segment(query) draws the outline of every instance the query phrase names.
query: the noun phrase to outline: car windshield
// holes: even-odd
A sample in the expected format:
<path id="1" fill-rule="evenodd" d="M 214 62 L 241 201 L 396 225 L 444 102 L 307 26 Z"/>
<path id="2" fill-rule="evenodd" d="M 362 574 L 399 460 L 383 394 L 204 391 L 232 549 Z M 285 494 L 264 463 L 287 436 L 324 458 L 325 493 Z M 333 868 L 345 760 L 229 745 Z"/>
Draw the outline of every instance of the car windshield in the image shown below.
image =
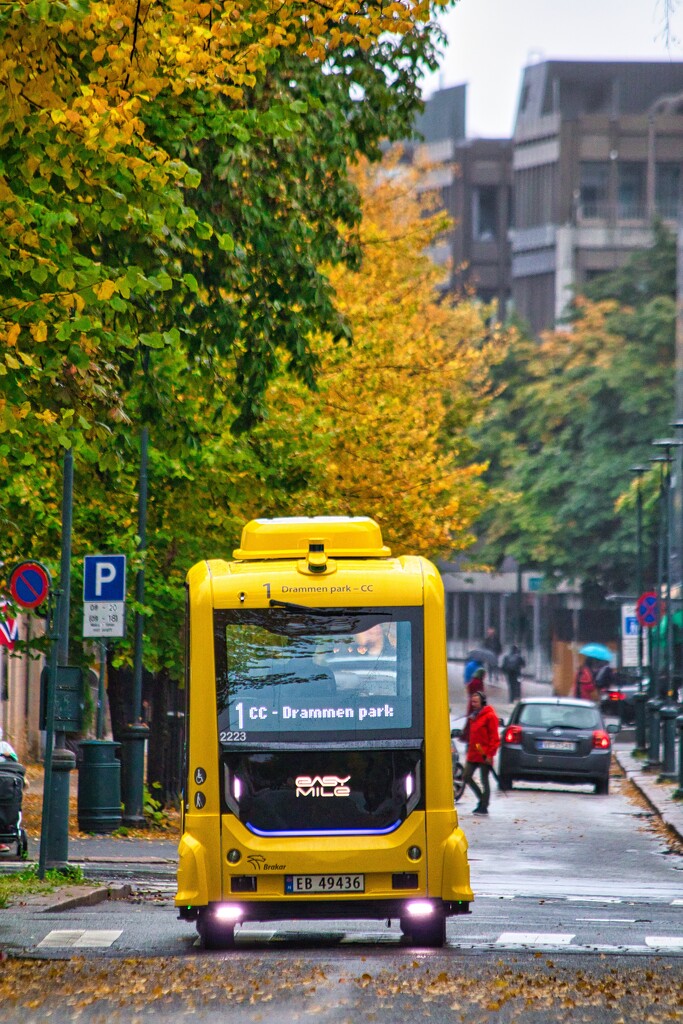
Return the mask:
<path id="1" fill-rule="evenodd" d="M 562 706 L 555 704 L 528 704 L 521 707 L 518 720 L 519 724 L 538 728 L 594 729 L 600 727 L 600 717 L 597 710 L 589 707 L 573 706 Z"/>

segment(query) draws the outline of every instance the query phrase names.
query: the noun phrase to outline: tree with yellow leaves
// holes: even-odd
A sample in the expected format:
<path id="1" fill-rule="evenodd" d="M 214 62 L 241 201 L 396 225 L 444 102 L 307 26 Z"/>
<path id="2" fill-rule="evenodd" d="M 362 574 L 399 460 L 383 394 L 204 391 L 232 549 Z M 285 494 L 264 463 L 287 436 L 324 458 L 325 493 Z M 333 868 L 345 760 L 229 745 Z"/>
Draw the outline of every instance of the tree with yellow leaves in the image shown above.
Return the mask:
<path id="1" fill-rule="evenodd" d="M 295 512 L 369 514 L 381 523 L 385 536 L 396 548 L 432 555 L 466 549 L 473 541 L 472 528 L 487 499 L 480 479 L 485 468 L 468 436 L 468 430 L 483 414 L 488 400 L 489 366 L 501 356 L 505 342 L 501 331 L 489 325 L 490 310 L 471 301 L 441 302 L 438 288 L 443 276 L 425 251 L 445 225 L 442 216 L 425 217 L 411 177 L 372 171 L 366 164 L 356 174 L 363 198 L 363 218 L 360 229 L 363 263 L 360 272 L 338 269 L 329 272 L 339 303 L 353 330 L 354 345 L 340 347 L 327 338 L 315 345 L 320 364 L 317 393 L 310 393 L 290 381 L 279 381 L 270 394 L 271 418 L 266 430 L 256 430 L 253 442 L 263 444 L 267 435 L 271 451 L 281 450 L 284 435 L 295 438 L 299 449 L 292 475 L 303 487 L 291 499 L 288 508 Z M 282 493 L 269 510 L 283 509 Z"/>

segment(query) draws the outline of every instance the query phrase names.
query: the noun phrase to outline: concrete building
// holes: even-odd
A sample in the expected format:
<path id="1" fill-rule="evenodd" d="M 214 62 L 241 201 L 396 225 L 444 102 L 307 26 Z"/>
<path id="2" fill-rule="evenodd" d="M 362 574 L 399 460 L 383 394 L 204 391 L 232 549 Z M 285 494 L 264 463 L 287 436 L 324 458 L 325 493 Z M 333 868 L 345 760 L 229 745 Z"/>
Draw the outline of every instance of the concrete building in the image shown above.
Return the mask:
<path id="1" fill-rule="evenodd" d="M 466 85 L 461 85 L 437 91 L 426 103 L 424 113 L 416 120 L 416 130 L 422 141 L 406 144 L 406 158 L 416 166 L 423 168 L 422 189 L 440 194 L 442 205 L 453 219 L 453 228 L 432 248 L 431 255 L 435 262 L 450 267 L 447 290 L 459 294 L 470 291 L 486 302 L 497 300 L 503 316 L 510 298 L 510 253 L 508 232 L 511 221 L 512 143 L 507 139 L 466 139 L 465 133 Z"/>
<path id="2" fill-rule="evenodd" d="M 546 61 L 524 69 L 513 139 L 514 222 L 510 233 L 513 305 L 536 333 L 560 321 L 576 287 L 622 264 L 631 252 L 651 245 L 653 219 L 657 216 L 676 223 L 683 181 L 683 62 Z"/>

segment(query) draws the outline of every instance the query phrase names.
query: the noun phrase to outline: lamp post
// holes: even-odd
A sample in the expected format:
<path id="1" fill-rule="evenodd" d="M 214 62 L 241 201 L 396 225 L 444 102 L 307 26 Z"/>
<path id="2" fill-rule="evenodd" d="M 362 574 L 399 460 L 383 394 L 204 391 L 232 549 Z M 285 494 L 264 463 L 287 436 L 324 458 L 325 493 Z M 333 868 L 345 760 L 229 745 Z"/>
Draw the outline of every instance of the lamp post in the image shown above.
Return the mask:
<path id="1" fill-rule="evenodd" d="M 644 767 L 652 769 L 660 767 L 660 727 L 659 710 L 663 703 L 659 694 L 659 682 L 661 662 L 661 638 L 658 634 L 657 642 L 652 643 L 651 650 L 650 680 L 648 690 L 648 699 L 646 707 L 647 717 L 648 757 Z M 668 465 L 669 459 L 664 454 L 648 459 L 652 463 L 660 464 L 659 495 L 659 532 L 657 548 L 657 596 L 661 606 L 664 571 L 665 528 L 668 491 L 668 474 L 664 467 Z M 657 630 L 659 635 L 660 623 L 658 623 Z"/>
<path id="2" fill-rule="evenodd" d="M 665 590 L 666 618 L 665 640 L 666 648 L 666 696 L 659 709 L 659 719 L 663 724 L 663 736 L 664 742 L 662 779 L 675 779 L 675 734 L 676 730 L 675 721 L 678 710 L 673 698 L 672 648 L 673 632 L 671 597 L 671 532 L 672 520 L 671 497 L 671 463 L 673 459 L 672 451 L 683 445 L 683 441 L 672 438 L 653 440 L 653 445 L 663 449 L 666 467 L 665 476 L 664 512 L 665 516 L 666 585 Z"/>
<path id="3" fill-rule="evenodd" d="M 638 691 L 635 697 L 635 751 L 641 753 L 646 752 L 646 711 L 645 704 L 648 696 L 643 692 L 643 628 L 639 623 L 638 627 L 637 648 Z M 642 540 L 642 477 L 646 470 L 642 465 L 630 466 L 630 472 L 636 475 L 636 592 L 639 597 L 643 592 L 643 563 Z"/>

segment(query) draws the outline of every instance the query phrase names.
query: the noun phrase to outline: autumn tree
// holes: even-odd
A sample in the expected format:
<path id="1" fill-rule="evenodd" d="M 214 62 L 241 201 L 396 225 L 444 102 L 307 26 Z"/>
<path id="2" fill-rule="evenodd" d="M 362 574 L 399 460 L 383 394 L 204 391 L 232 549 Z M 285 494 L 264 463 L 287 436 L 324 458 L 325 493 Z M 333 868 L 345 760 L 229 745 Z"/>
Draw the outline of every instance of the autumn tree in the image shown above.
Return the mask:
<path id="1" fill-rule="evenodd" d="M 380 174 L 363 164 L 356 176 L 364 200 L 360 233 L 363 261 L 360 272 L 337 268 L 329 273 L 341 308 L 353 329 L 354 345 L 336 346 L 329 337 L 321 338 L 315 349 L 320 362 L 316 392 L 310 393 L 290 380 L 276 382 L 269 393 L 270 421 L 253 433 L 252 444 L 271 452 L 287 438 L 297 438 L 296 468 L 285 475 L 297 481 L 297 490 L 287 504 L 293 512 L 367 514 L 377 519 L 393 548 L 434 556 L 466 549 L 473 542 L 473 526 L 487 500 L 481 477 L 485 467 L 468 435 L 471 425 L 482 418 L 488 401 L 489 366 L 503 355 L 505 340 L 500 330 L 488 326 L 488 309 L 468 301 L 452 305 L 439 297 L 444 273 L 431 262 L 426 250 L 445 226 L 442 215 L 428 216 L 415 190 L 415 181 L 406 173 L 395 178 L 396 167 L 386 166 Z M 275 512 L 287 500 L 280 494 L 266 509 Z"/>

